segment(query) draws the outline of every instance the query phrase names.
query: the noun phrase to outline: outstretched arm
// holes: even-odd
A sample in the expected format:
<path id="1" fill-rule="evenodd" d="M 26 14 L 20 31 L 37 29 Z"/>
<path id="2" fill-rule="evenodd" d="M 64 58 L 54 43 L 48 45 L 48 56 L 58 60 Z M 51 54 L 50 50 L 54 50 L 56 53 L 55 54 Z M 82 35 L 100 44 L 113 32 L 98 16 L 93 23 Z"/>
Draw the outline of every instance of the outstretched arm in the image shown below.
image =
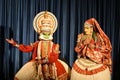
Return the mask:
<path id="1" fill-rule="evenodd" d="M 10 39 L 6 39 L 6 41 L 16 47 L 20 50 L 24 52 L 31 52 L 33 50 L 33 46 L 31 45 L 25 46 L 27 45 L 21 44 L 18 45 L 17 42 L 15 42 L 12 38 Z"/>

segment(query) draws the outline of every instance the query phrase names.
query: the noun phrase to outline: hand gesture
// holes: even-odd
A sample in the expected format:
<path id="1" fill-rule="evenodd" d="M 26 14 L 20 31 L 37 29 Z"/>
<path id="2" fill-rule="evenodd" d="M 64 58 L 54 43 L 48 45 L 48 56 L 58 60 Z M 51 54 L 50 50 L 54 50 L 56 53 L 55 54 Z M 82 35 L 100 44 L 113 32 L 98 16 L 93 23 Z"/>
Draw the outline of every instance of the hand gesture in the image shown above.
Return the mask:
<path id="1" fill-rule="evenodd" d="M 87 37 L 83 43 L 85 44 L 83 45 L 86 45 L 90 43 L 91 39 L 91 37 Z"/>
<path id="2" fill-rule="evenodd" d="M 56 44 L 56 46 L 55 50 L 58 51 L 59 51 L 59 44 Z"/>
<path id="3" fill-rule="evenodd" d="M 16 43 L 13 39 L 13 38 L 9 39 L 6 39 L 6 41 L 14 46 L 16 45 Z"/>
<path id="4" fill-rule="evenodd" d="M 6 39 L 7 42 L 11 44 L 15 43 L 14 42 L 13 38 L 12 37 L 10 41 L 10 39 Z"/>
<path id="5" fill-rule="evenodd" d="M 59 44 L 56 44 L 56 46 L 54 50 L 55 53 L 60 53 L 59 48 Z"/>

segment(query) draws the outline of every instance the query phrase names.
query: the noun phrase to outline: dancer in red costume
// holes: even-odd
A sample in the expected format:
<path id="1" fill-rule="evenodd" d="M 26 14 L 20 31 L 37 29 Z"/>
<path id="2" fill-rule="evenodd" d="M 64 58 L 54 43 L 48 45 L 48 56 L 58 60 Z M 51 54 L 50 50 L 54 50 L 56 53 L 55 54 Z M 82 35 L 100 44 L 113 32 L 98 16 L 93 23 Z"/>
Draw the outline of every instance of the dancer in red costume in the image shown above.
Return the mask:
<path id="1" fill-rule="evenodd" d="M 112 74 L 112 70 L 111 65 L 112 67 L 111 53 L 112 47 L 109 39 L 105 33 L 103 32 L 95 18 L 91 18 L 86 21 L 85 20 L 84 27 L 84 32 L 78 35 L 77 44 L 75 48 L 75 50 L 78 54 L 78 58 L 73 65 L 73 67 L 71 73 L 71 80 L 109 80 L 111 79 L 110 74 L 111 72 Z"/>
<path id="2" fill-rule="evenodd" d="M 54 33 L 57 27 L 57 21 L 55 16 L 51 13 L 47 11 L 43 11 L 36 15 L 33 22 L 35 31 L 40 35 L 39 37 L 39 41 L 36 41 L 36 42 L 29 45 L 19 44 L 17 44 L 12 38 L 11 40 L 7 39 L 6 39 L 8 43 L 9 43 L 16 47 L 20 50 L 24 52 L 33 52 L 32 56 L 32 60 L 24 65 L 17 73 L 15 76 L 15 80 L 67 80 L 68 78 L 68 68 L 69 68 L 67 64 L 60 60 L 58 58 L 60 52 L 59 49 L 59 44 L 54 44 L 56 43 L 52 42 L 53 37 L 53 33 Z"/>

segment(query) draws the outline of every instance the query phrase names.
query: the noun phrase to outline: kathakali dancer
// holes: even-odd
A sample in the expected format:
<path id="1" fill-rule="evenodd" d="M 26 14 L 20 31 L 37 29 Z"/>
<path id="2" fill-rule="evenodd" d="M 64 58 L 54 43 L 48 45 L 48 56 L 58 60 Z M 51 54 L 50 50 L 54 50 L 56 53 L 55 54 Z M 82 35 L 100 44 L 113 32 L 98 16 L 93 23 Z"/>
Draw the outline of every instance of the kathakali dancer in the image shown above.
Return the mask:
<path id="1" fill-rule="evenodd" d="M 100 26 L 96 20 L 95 18 L 91 18 L 86 21 L 85 20 L 84 27 L 84 32 L 80 34 L 78 34 L 77 43 L 75 49 L 75 50 L 78 55 L 78 59 L 74 62 L 71 72 L 71 80 L 111 80 L 112 67 L 112 63 L 111 54 L 112 48 L 109 38 L 107 36 L 100 27 Z"/>
<path id="2" fill-rule="evenodd" d="M 59 59 L 58 58 L 60 52 L 59 49 L 59 44 L 55 44 L 52 40 L 53 40 L 53 33 L 56 31 L 57 27 L 57 20 L 55 16 L 50 12 L 46 11 L 42 11 L 36 15 L 34 19 L 33 24 L 35 30 L 39 35 L 39 40 L 34 43 L 30 44 L 31 45 L 18 44 L 12 39 L 6 39 L 8 43 L 9 43 L 16 47 L 20 50 L 24 52 L 33 52 L 32 56 L 32 60 L 28 62 L 19 70 L 15 76 L 14 80 L 68 80 L 68 75 L 69 71 L 68 70 L 70 69 L 68 65 L 63 61 Z"/>

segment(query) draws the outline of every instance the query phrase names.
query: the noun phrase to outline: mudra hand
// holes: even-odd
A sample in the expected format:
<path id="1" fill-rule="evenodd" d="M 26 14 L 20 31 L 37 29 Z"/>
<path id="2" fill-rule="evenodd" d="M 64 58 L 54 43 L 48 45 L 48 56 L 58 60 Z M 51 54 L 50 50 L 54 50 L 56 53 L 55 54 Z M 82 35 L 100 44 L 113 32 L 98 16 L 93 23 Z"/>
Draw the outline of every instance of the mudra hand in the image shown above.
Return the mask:
<path id="1" fill-rule="evenodd" d="M 59 44 L 56 44 L 56 46 L 54 50 L 55 53 L 60 53 L 59 48 Z"/>
<path id="2" fill-rule="evenodd" d="M 6 39 L 6 41 L 14 46 L 16 45 L 16 43 L 13 39 L 12 37 L 10 41 L 10 39 Z"/>
<path id="3" fill-rule="evenodd" d="M 91 37 L 87 37 L 83 43 L 85 44 L 83 45 L 86 45 L 90 43 L 91 39 Z"/>
<path id="4" fill-rule="evenodd" d="M 56 46 L 55 50 L 59 50 L 59 44 L 56 44 Z"/>

